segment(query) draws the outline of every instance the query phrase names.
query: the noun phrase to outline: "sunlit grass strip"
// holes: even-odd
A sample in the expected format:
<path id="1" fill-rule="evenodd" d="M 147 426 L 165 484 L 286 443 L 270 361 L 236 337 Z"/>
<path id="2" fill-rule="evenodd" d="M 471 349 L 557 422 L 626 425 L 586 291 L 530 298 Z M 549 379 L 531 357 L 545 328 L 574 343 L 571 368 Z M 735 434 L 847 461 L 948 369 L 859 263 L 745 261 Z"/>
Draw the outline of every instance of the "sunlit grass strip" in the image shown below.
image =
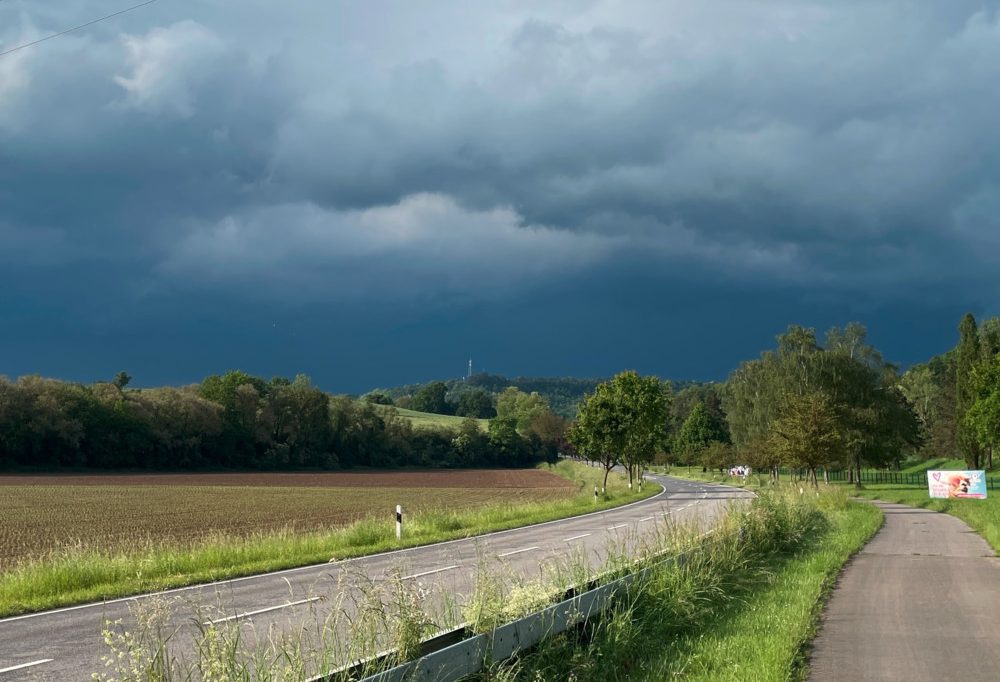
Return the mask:
<path id="1" fill-rule="evenodd" d="M 864 504 L 847 502 L 845 491 L 838 488 L 820 495 L 799 495 L 797 490 L 765 494 L 751 509 L 732 513 L 718 533 L 718 538 L 684 564 L 665 565 L 639 590 L 609 614 L 577 633 L 556 637 L 518 661 L 492 670 L 490 679 L 658 680 L 681 678 L 692 680 L 778 680 L 802 678 L 808 643 L 812 639 L 826 597 L 842 565 L 876 532 L 882 522 L 879 509 Z"/>
<path id="2" fill-rule="evenodd" d="M 467 417 L 429 413 L 392 406 L 378 406 L 386 412 L 394 410 L 400 417 L 409 421 L 416 428 L 460 428 L 465 421 Z M 483 432 L 488 431 L 489 419 L 475 419 Z"/>
<path id="3" fill-rule="evenodd" d="M 971 499 L 931 499 L 926 485 L 918 485 L 883 483 L 865 483 L 861 489 L 850 483 L 839 481 L 830 485 L 846 488 L 850 495 L 909 505 L 950 514 L 964 521 L 985 539 L 996 552 L 1000 553 L 1000 491 L 989 491 L 987 500 Z M 755 474 L 744 482 L 716 471 L 702 472 L 699 467 L 675 467 L 670 474 L 680 477 L 736 485 L 744 485 L 752 490 L 767 486 L 767 476 Z M 938 459 L 915 465 L 904 471 L 911 473 L 921 470 L 943 468 L 960 469 L 966 465 L 960 459 Z"/>
<path id="4" fill-rule="evenodd" d="M 851 489 L 852 493 L 864 497 L 929 509 L 950 514 L 959 518 L 967 523 L 986 540 L 995 551 L 1000 552 L 1000 491 L 988 491 L 989 496 L 986 500 L 970 499 L 930 499 L 927 487 L 919 487 L 886 484 L 876 485 L 868 484 L 860 490 Z"/>
<path id="5" fill-rule="evenodd" d="M 801 679 L 805 677 L 808 647 L 816 633 L 823 606 L 841 568 L 870 538 L 882 523 L 878 509 L 856 502 L 843 511 L 827 514 L 830 525 L 820 539 L 802 552 L 783 562 L 779 559 L 768 566 L 763 584 L 753 587 L 735 604 L 709 618 L 699 630 L 675 639 L 650 667 L 646 679 L 663 679 L 682 674 L 689 680 L 731 681 Z"/>
<path id="6" fill-rule="evenodd" d="M 552 502 L 491 506 L 469 511 L 427 512 L 407 516 L 403 541 L 396 541 L 393 518 L 364 519 L 349 526 L 326 532 L 301 533 L 288 530 L 243 537 L 213 536 L 188 546 L 159 544 L 148 541 L 112 554 L 87 545 L 56 551 L 40 559 L 24 563 L 0 575 L 0 617 L 202 583 L 342 559 L 476 535 L 611 508 L 651 496 L 661 491 L 658 485 L 647 485 L 643 491 L 626 492 L 620 475 L 606 498 L 594 504 L 593 485 L 601 478 L 601 470 L 570 462 L 560 462 L 550 470 L 577 482 L 578 492 L 569 499 Z"/>

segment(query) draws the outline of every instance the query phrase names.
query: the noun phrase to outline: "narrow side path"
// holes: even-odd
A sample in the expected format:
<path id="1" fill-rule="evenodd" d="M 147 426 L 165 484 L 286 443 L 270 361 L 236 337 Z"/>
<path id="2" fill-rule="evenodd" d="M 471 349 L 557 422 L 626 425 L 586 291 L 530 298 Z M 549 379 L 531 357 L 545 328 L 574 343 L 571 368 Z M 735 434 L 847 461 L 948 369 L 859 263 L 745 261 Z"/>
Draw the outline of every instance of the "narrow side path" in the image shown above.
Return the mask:
<path id="1" fill-rule="evenodd" d="M 891 503 L 875 502 L 885 512 L 885 525 L 844 570 L 824 613 L 810 660 L 812 681 L 857 680 L 905 680 L 909 682 L 954 679 L 969 681 L 1000 679 L 1000 561 L 988 544 L 963 521 L 943 513 Z"/>

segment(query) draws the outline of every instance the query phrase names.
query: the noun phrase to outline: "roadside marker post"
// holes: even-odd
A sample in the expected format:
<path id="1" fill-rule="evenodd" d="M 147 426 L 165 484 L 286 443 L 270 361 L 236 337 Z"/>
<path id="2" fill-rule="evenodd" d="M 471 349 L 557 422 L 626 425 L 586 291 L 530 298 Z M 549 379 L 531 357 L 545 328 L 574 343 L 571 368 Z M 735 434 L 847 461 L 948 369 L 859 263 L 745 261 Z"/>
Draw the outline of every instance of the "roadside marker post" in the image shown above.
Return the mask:
<path id="1" fill-rule="evenodd" d="M 399 540 L 401 539 L 402 527 L 402 509 L 401 505 L 396 505 L 396 539 Z"/>
<path id="2" fill-rule="evenodd" d="M 597 504 L 598 500 L 598 488 L 596 484 L 594 487 L 594 503 Z"/>

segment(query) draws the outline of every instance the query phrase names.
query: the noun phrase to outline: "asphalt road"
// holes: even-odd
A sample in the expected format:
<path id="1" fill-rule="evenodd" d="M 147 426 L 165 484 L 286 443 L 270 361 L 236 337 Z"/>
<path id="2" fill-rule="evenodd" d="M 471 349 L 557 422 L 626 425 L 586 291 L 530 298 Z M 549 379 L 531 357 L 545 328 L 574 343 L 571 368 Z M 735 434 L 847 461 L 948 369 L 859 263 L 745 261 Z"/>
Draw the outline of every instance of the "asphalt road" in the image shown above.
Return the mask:
<path id="1" fill-rule="evenodd" d="M 707 529 L 731 500 L 749 495 L 741 489 L 653 476 L 666 490 L 647 500 L 613 510 L 467 539 L 199 586 L 0 620 L 0 682 L 19 680 L 84 680 L 103 668 L 102 655 L 109 653 L 101 638 L 102 623 L 119 619 L 134 633 L 136 607 L 157 600 L 169 602 L 170 615 L 163 631 L 180 631 L 171 640 L 180 643 L 192 639 L 183 635 L 201 623 L 240 623 L 249 637 L 300 627 L 303 621 L 322 622 L 336 609 L 358 611 L 366 586 L 382 584 L 393 573 L 405 581 L 417 581 L 435 595 L 427 603 L 455 604 L 474 591 L 477 570 L 495 570 L 509 576 L 537 577 L 547 566 L 573 556 L 586 556 L 593 567 L 608 560 L 609 548 L 633 548 L 662 530 L 665 523 L 698 523 Z"/>
<path id="2" fill-rule="evenodd" d="M 877 503 L 885 513 L 885 525 L 844 571 L 823 616 L 821 628 L 812 650 L 810 679 L 815 682 L 880 680 L 917 682 L 946 680 L 981 681 L 1000 679 L 1000 562 L 988 544 L 961 520 L 942 513 L 895 504 Z"/>

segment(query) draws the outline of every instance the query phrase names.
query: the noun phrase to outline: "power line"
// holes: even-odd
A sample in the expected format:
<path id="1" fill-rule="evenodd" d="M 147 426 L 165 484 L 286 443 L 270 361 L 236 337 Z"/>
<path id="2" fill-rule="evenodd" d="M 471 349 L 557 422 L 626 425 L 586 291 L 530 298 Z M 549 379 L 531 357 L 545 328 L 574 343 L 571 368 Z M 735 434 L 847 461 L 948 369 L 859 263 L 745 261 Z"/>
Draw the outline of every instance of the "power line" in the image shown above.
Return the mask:
<path id="1" fill-rule="evenodd" d="M 0 53 L 0 57 L 38 44 L 67 34 L 129 12 L 147 5 L 152 4 L 158 0 L 147 0 L 141 3 L 85 23 L 47 36 L 37 40 L 14 47 Z"/>

